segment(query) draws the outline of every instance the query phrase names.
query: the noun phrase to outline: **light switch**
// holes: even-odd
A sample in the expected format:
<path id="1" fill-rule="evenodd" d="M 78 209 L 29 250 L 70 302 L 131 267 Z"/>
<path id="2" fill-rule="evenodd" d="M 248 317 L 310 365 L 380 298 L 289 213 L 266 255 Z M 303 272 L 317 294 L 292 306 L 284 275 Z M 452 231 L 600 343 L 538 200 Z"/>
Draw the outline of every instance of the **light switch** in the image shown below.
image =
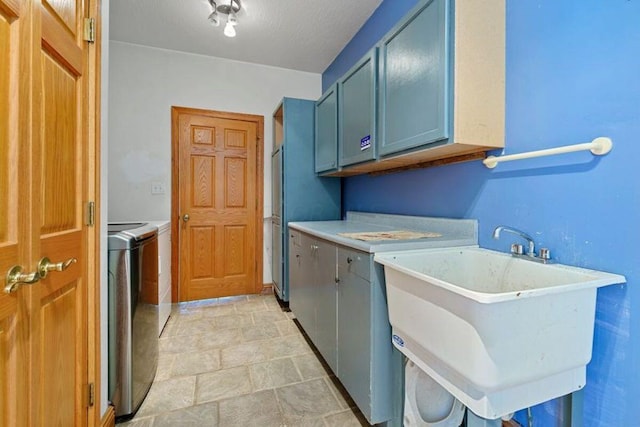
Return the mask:
<path id="1" fill-rule="evenodd" d="M 165 194 L 166 190 L 165 185 L 163 182 L 152 182 L 151 187 L 151 194 L 154 195 L 158 195 Z"/>

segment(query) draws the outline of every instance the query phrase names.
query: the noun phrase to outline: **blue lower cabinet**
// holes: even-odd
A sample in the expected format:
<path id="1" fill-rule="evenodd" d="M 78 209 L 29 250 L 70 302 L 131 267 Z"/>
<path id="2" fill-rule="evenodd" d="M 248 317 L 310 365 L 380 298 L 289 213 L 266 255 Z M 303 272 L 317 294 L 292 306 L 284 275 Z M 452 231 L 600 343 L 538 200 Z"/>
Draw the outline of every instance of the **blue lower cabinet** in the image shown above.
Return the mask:
<path id="1" fill-rule="evenodd" d="M 391 344 L 391 329 L 389 323 L 383 272 L 380 267 L 376 270 L 372 254 L 338 246 L 338 377 L 370 424 L 375 424 L 385 422 L 389 425 L 401 425 L 402 379 L 401 371 L 402 367 L 401 356 Z"/>
<path id="2" fill-rule="evenodd" d="M 289 233 L 290 259 L 289 264 L 291 285 L 290 306 L 298 321 L 327 363 L 348 392 L 369 423 L 390 426 L 400 426 L 402 405 L 402 366 L 401 355 L 391 345 L 391 331 L 388 319 L 382 268 L 374 264 L 372 254 L 346 248 L 290 228 Z"/>
<path id="3" fill-rule="evenodd" d="M 289 302 L 291 311 L 294 313 L 298 322 L 312 341 L 316 335 L 316 312 L 314 304 L 315 296 L 314 292 L 315 288 L 315 276 L 308 274 L 315 271 L 315 264 L 308 247 L 308 242 L 309 238 L 294 230 L 289 230 L 289 262 L 288 262 L 290 286 Z"/>
<path id="4" fill-rule="evenodd" d="M 336 373 L 338 369 L 337 354 L 337 302 L 335 269 L 336 249 L 333 244 L 320 240 L 314 243 L 315 256 L 317 260 L 316 281 L 317 337 L 314 343 L 331 369 Z"/>
<path id="5" fill-rule="evenodd" d="M 337 375 L 342 383 L 365 416 L 371 423 L 372 407 L 370 387 L 372 373 L 370 368 L 371 350 L 371 338 L 370 334 L 371 320 L 370 300 L 371 296 L 371 284 L 362 278 L 342 269 L 342 262 L 339 267 L 340 282 L 338 288 L 339 309 L 338 314 L 339 331 L 338 340 L 338 371 Z"/>
<path id="6" fill-rule="evenodd" d="M 289 246 L 290 250 L 289 265 L 290 293 L 290 307 L 298 321 L 332 370 L 337 371 L 336 334 L 336 288 L 335 273 L 336 251 L 335 245 L 294 230 L 290 230 Z"/>

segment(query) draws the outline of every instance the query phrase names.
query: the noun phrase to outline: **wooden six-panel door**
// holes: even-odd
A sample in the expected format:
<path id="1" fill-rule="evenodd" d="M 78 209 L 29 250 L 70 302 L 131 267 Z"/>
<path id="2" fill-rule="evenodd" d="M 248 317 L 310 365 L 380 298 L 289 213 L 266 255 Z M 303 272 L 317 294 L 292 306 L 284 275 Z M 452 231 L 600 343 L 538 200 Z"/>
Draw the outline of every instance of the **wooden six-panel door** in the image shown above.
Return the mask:
<path id="1" fill-rule="evenodd" d="M 13 265 L 23 268 L 27 282 L 0 294 L 0 426 L 83 426 L 88 424 L 88 374 L 89 368 L 87 292 L 89 286 L 87 228 L 83 219 L 84 206 L 90 193 L 88 183 L 94 183 L 88 153 L 95 128 L 90 130 L 89 101 L 95 99 L 94 84 L 87 81 L 86 72 L 88 65 L 87 43 L 83 39 L 84 19 L 88 12 L 88 0 L 0 0 L 0 272 L 4 275 Z M 39 273 L 39 259 L 49 258 L 51 271 Z M 2 291 L 6 289 L 8 279 L 4 277 Z"/>
<path id="2" fill-rule="evenodd" d="M 21 169 L 13 165 L 25 162 L 28 154 L 28 145 L 19 143 L 28 137 L 29 129 L 19 124 L 28 119 L 29 111 L 28 106 L 29 82 L 19 78 L 28 68 L 29 17 L 25 10 L 25 2 L 13 0 L 0 0 L 0 273 L 4 275 L 12 266 L 19 265 L 28 259 L 29 243 L 29 226 L 28 199 L 19 197 L 29 191 L 28 169 Z M 28 412 L 28 382 L 23 380 L 28 377 L 28 324 L 26 300 L 13 294 L 7 294 L 0 289 L 0 426 L 27 426 L 28 420 L 24 415 Z"/>
<path id="3" fill-rule="evenodd" d="M 260 292 L 262 285 L 262 136 L 263 117 L 256 116 L 179 108 L 173 107 L 174 147 L 174 162 L 178 160 L 178 171 L 174 170 L 174 211 L 177 218 L 179 257 L 179 300 L 184 301 Z"/>
<path id="4" fill-rule="evenodd" d="M 86 405 L 87 367 L 86 246 L 86 227 L 83 220 L 83 206 L 88 172 L 86 164 L 87 130 L 85 70 L 87 66 L 86 43 L 83 39 L 84 18 L 87 6 L 83 0 L 43 0 L 40 9 L 41 31 L 35 60 L 37 64 L 34 82 L 34 113 L 33 181 L 39 184 L 32 189 L 36 219 L 34 226 L 35 245 L 40 247 L 38 258 L 47 256 L 54 263 L 77 260 L 63 272 L 53 271 L 32 288 L 31 315 L 33 356 L 32 401 L 36 402 L 34 425 L 82 426 L 87 424 Z M 56 396 L 55 405 L 51 401 L 52 396 Z"/>

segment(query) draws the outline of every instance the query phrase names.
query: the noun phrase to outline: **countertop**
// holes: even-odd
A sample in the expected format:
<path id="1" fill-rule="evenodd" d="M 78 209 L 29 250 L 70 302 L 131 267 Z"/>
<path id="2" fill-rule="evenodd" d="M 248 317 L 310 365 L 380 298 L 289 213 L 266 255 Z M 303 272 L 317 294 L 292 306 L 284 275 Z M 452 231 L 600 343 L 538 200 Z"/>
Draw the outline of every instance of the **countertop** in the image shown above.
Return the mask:
<path id="1" fill-rule="evenodd" d="M 477 229 L 477 220 L 426 217 L 384 214 L 355 212 L 347 212 L 346 220 L 329 221 L 289 222 L 288 227 L 340 245 L 370 253 L 392 251 L 416 249 L 461 246 L 472 246 L 478 244 Z M 442 237 L 425 238 L 406 240 L 384 240 L 364 241 L 345 237 L 338 234 L 343 233 L 374 232 L 380 231 L 387 232 L 387 231 L 405 230 L 440 233 Z"/>

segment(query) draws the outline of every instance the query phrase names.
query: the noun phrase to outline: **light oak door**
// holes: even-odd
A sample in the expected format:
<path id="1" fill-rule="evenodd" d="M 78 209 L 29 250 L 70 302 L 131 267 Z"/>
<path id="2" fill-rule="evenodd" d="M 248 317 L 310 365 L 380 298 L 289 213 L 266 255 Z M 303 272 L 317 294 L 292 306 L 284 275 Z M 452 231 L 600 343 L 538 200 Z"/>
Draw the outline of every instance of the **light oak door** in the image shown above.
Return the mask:
<path id="1" fill-rule="evenodd" d="M 173 107 L 174 147 L 174 163 L 177 155 L 177 171 L 174 164 L 173 195 L 179 251 L 179 301 L 186 301 L 260 292 L 262 285 L 262 136 L 263 117 Z"/>
<path id="2" fill-rule="evenodd" d="M 4 275 L 11 267 L 27 259 L 29 248 L 29 217 L 27 213 L 28 205 L 26 199 L 20 196 L 29 190 L 28 171 L 12 166 L 24 160 L 28 154 L 28 145 L 19 144 L 23 134 L 29 130 L 19 126 L 19 122 L 27 118 L 29 113 L 22 103 L 29 90 L 28 81 L 22 81 L 19 77 L 28 65 L 28 31 L 29 20 L 23 2 L 0 0 L 0 274 Z M 28 378 L 28 324 L 26 300 L 5 293 L 0 291 L 0 426 L 27 425 L 27 419 L 22 418 L 28 407 L 28 382 L 23 380 Z"/>
<path id="3" fill-rule="evenodd" d="M 21 266 L 25 271 L 24 283 L 11 289 L 5 288 L 9 279 L 4 279 L 0 300 L 0 425 L 57 426 L 83 426 L 89 424 L 88 373 L 89 368 L 87 292 L 88 286 L 88 235 L 83 216 L 91 176 L 89 166 L 89 100 L 94 93 L 85 73 L 89 61 L 83 36 L 84 18 L 88 12 L 88 0 L 0 0 L 0 161 L 0 272 L 6 272 L 13 265 Z M 38 262 L 46 256 L 51 262 Z"/>
<path id="4" fill-rule="evenodd" d="M 35 245 L 40 247 L 39 254 L 48 257 L 55 263 L 76 259 L 77 263 L 62 272 L 52 272 L 32 289 L 31 314 L 33 357 L 32 401 L 39 405 L 34 425 L 85 425 L 87 421 L 85 388 L 87 383 L 87 320 L 86 293 L 87 288 L 86 265 L 86 227 L 83 220 L 83 206 L 87 171 L 86 164 L 86 100 L 85 68 L 87 56 L 84 51 L 83 28 L 86 5 L 82 0 L 44 0 L 40 8 L 41 18 L 40 51 L 36 58 L 41 77 L 34 81 L 34 145 L 33 149 L 34 181 L 40 183 L 33 190 L 37 219 L 34 225 Z M 52 405 L 51 396 L 60 396 Z"/>

